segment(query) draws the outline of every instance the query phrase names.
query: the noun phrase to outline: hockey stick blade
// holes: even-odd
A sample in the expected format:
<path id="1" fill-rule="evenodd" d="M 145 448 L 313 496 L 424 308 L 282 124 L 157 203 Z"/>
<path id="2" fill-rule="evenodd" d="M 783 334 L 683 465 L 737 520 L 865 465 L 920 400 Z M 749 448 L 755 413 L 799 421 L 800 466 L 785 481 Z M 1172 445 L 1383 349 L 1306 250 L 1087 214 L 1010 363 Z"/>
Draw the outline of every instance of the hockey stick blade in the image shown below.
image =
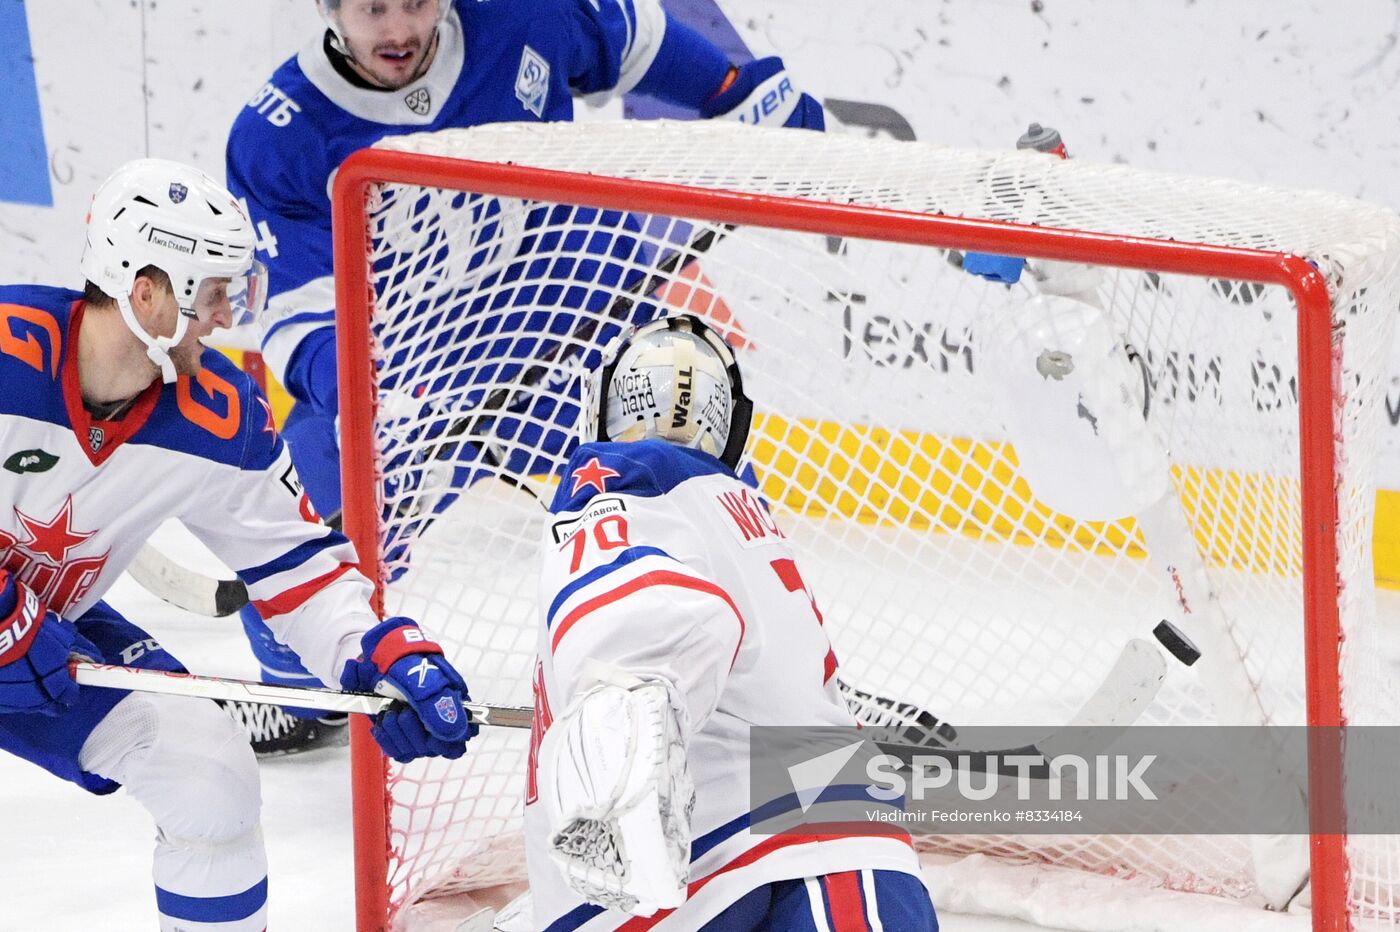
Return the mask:
<path id="1" fill-rule="evenodd" d="M 306 709 L 375 715 L 396 704 L 398 700 L 372 693 L 345 692 L 321 688 L 279 686 L 244 680 L 145 669 L 73 660 L 69 664 L 70 673 L 79 685 L 123 689 L 131 691 L 227 700 L 237 700 Z M 532 707 L 494 705 L 470 702 L 462 704 L 476 723 L 488 726 L 529 729 L 534 715 Z"/>
<path id="2" fill-rule="evenodd" d="M 249 600 L 246 586 L 238 578 L 222 579 L 206 575 L 178 564 L 147 542 L 138 552 L 125 571 L 143 588 L 164 601 L 190 612 L 213 617 L 224 617 L 238 612 Z"/>
<path id="3" fill-rule="evenodd" d="M 877 734 L 873 739 L 881 749 L 898 756 L 914 751 L 971 758 L 974 767 L 988 770 L 988 759 L 996 760 L 999 772 L 1006 757 L 1013 755 L 1034 755 L 1049 760 L 1061 753 L 1093 754 L 1112 743 L 1122 729 L 1134 723 L 1154 700 L 1168 671 L 1162 650 L 1144 638 L 1129 639 L 1096 691 L 1088 697 L 1067 725 L 1050 731 L 1025 746 L 1001 748 L 972 748 L 960 743 L 957 728 L 913 703 L 869 693 L 842 681 L 840 687 L 858 720 Z M 1047 768 L 1031 768 L 1031 778 L 1046 778 L 1049 774 Z M 1086 729 L 1099 729 L 1088 735 Z"/>
<path id="4" fill-rule="evenodd" d="M 221 619 L 248 605 L 248 588 L 241 579 L 222 579 L 182 566 L 148 543 L 143 545 L 125 571 L 144 589 L 152 595 L 186 611 Z"/>

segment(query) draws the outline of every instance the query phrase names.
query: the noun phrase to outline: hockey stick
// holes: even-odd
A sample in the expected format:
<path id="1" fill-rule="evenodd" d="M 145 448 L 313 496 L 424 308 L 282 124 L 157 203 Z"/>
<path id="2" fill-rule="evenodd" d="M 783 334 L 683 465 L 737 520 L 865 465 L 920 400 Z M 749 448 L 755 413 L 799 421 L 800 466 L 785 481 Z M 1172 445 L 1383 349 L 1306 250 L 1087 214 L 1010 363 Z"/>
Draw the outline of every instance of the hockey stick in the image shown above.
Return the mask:
<path id="1" fill-rule="evenodd" d="M 261 703 L 297 708 L 373 715 L 386 711 L 400 700 L 372 693 L 345 692 L 321 688 L 278 686 L 243 680 L 146 669 L 73 660 L 69 664 L 70 673 L 79 685 L 125 689 L 131 691 Z M 532 723 L 533 709 L 529 707 L 495 705 L 469 702 L 462 704 L 476 723 L 489 726 L 529 729 Z"/>
<path id="2" fill-rule="evenodd" d="M 224 617 L 239 611 L 249 600 L 245 584 L 237 578 L 221 579 L 205 575 L 175 562 L 148 543 L 143 545 L 126 569 L 127 573 L 148 592 L 169 603 L 192 613 L 214 617 Z"/>
<path id="3" fill-rule="evenodd" d="M 1128 640 L 1104 679 L 1065 726 L 1057 728 L 1020 747 L 993 749 L 968 747 L 959 742 L 957 727 L 915 704 L 865 691 L 840 680 L 839 687 L 858 722 L 874 731 L 876 745 L 896 753 L 922 749 L 935 754 L 968 755 L 984 766 L 988 757 L 1000 760 L 1012 755 L 1036 755 L 1048 760 L 1068 750 L 1081 755 L 1097 753 L 1114 740 L 1121 729 L 1134 723 L 1155 698 L 1168 671 L 1162 650 L 1142 637 Z M 1194 664 L 1201 652 L 1171 623 L 1163 619 L 1152 631 L 1160 646 L 1187 667 Z"/>
<path id="4" fill-rule="evenodd" d="M 705 229 L 684 247 L 668 254 L 652 271 L 615 297 L 601 316 L 588 316 L 566 340 L 562 338 L 534 364 L 523 369 L 512 382 L 493 391 L 472 413 L 456 419 L 441 436 L 424 449 L 423 460 L 452 459 L 460 443 L 466 442 L 488 421 L 511 406 L 517 394 L 542 380 L 559 356 L 575 344 L 571 341 L 586 341 L 607 321 L 624 320 L 640 296 L 649 295 L 687 268 L 736 227 L 732 223 Z M 166 602 L 186 611 L 212 617 L 225 617 L 241 610 L 249 601 L 245 584 L 237 578 L 219 579 L 179 565 L 148 543 L 143 546 L 127 569 L 128 574 L 147 591 Z M 340 513 L 326 515 L 326 524 L 339 529 Z"/>

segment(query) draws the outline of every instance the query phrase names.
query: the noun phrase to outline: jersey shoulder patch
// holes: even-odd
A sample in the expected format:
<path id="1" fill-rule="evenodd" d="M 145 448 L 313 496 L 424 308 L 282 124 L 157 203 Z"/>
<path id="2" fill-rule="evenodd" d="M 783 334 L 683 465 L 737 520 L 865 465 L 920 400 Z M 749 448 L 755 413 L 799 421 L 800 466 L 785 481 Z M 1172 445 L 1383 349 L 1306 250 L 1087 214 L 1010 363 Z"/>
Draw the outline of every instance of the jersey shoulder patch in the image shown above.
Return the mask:
<path id="1" fill-rule="evenodd" d="M 0 286 L 0 364 L 7 370 L 22 374 L 20 370 L 31 370 L 48 381 L 58 381 L 64 334 L 67 330 L 73 304 L 81 298 L 81 293 L 67 289 L 43 286 Z"/>
<path id="2" fill-rule="evenodd" d="M 585 507 L 594 496 L 606 493 L 620 493 L 642 497 L 662 496 L 687 479 L 711 475 L 733 475 L 719 459 L 699 451 L 682 448 L 661 440 L 645 440 L 631 443 L 591 443 L 582 445 L 575 451 L 565 469 L 550 508 L 552 513 L 574 512 Z"/>

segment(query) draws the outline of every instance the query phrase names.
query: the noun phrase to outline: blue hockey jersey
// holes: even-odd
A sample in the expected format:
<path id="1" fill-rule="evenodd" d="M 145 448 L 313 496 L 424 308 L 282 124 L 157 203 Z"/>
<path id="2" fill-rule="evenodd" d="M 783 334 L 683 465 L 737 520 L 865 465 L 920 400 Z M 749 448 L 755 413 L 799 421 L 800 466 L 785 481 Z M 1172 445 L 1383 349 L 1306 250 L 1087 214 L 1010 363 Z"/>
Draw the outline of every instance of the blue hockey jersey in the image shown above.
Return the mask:
<path id="1" fill-rule="evenodd" d="M 370 582 L 359 573 L 354 548 L 344 537 L 321 522 L 309 506 L 269 408 L 248 377 L 217 352 L 205 349 L 202 372 L 170 384 L 153 381 L 118 421 L 95 420 L 81 403 L 76 346 L 84 306 L 77 291 L 35 286 L 0 286 L 0 481 L 0 564 L 30 586 L 55 613 L 75 619 L 95 605 L 151 534 L 166 518 L 178 518 L 240 577 L 278 639 L 291 646 L 322 681 L 336 683 L 346 660 L 358 656 L 360 636 L 378 621 L 369 610 Z"/>
<path id="2" fill-rule="evenodd" d="M 243 110 L 232 128 L 227 149 L 228 184 L 246 205 L 259 231 L 259 256 L 269 268 L 269 299 L 263 351 L 273 372 L 298 399 L 329 415 L 337 410 L 329 327 L 334 313 L 330 187 L 335 170 L 348 155 L 387 136 L 504 121 L 555 121 L 573 118 L 573 93 L 627 92 L 647 75 L 669 30 L 679 34 L 655 0 L 622 0 L 600 4 L 586 0 L 457 0 L 440 29 L 439 46 L 430 69 L 414 83 L 394 92 L 354 87 L 334 69 L 320 37 L 279 68 Z M 511 299 L 523 312 L 491 328 L 489 340 L 470 330 L 450 333 L 450 341 L 484 358 L 526 359 L 540 352 L 537 342 L 514 339 L 521 334 L 571 333 L 577 326 L 567 313 L 595 313 L 609 304 L 608 289 L 629 286 L 623 264 L 644 265 L 647 258 L 628 237 L 578 235 L 555 246 L 616 261 L 592 277 L 583 269 L 573 277 L 594 283 L 585 293 L 513 291 Z M 635 220 L 613 211 L 572 216 L 574 227 L 637 229 Z M 482 310 L 468 302 L 436 312 L 467 322 Z M 559 219 L 542 207 L 526 219 L 526 230 L 537 229 Z M 461 373 L 460 359 L 443 359 L 438 369 Z M 518 277 L 542 274 L 543 268 L 507 270 Z M 525 243 L 536 255 L 551 247 L 550 243 Z M 616 329 L 595 333 L 594 344 L 603 343 Z M 548 271 L 558 281 L 560 268 Z"/>

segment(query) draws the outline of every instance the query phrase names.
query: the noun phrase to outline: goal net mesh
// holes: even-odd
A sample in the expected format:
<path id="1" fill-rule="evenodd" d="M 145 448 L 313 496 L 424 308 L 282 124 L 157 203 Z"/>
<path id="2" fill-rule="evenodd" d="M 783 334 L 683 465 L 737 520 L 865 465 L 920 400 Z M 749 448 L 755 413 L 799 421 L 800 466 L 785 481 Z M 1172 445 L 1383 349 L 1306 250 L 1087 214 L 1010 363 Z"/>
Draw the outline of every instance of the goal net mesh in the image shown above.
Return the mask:
<path id="1" fill-rule="evenodd" d="M 846 680 L 962 724 L 1064 725 L 1103 677 L 1124 643 L 1162 618 L 1180 617 L 1178 595 L 1133 519 L 1093 521 L 1054 510 L 1031 491 L 1008 428 L 1024 399 L 1006 388 L 999 330 L 1034 306 L 1035 276 L 1004 286 L 962 271 L 963 251 L 872 240 L 856 222 L 837 237 L 765 227 L 762 211 L 736 224 L 416 185 L 379 184 L 368 198 L 373 339 L 365 351 L 379 381 L 375 425 L 384 500 L 380 548 L 387 611 L 417 617 L 465 674 L 478 700 L 530 705 L 538 609 L 535 574 L 550 495 L 569 448 L 581 374 L 623 325 L 681 309 L 705 316 L 736 346 L 756 412 L 747 458 L 813 589 Z M 1332 298 L 1339 563 L 1342 707 L 1351 723 L 1394 722 L 1396 706 L 1379 656 L 1371 547 L 1375 489 L 1372 477 L 1394 312 L 1400 297 L 1400 225 L 1391 213 L 1338 197 L 1059 160 L 1039 153 L 961 151 L 929 145 L 708 124 L 488 125 L 482 128 L 394 138 L 380 146 L 431 156 L 515 164 L 720 190 L 1133 237 L 1297 253 L 1317 265 Z M 1298 313 L 1288 290 L 1231 279 L 1094 265 L 1095 247 L 1086 241 L 1074 287 L 1106 316 L 1139 372 L 1147 430 L 1166 458 L 1172 513 L 1181 516 L 1207 617 L 1260 716 L 1221 705 L 1197 670 L 1173 665 L 1143 724 L 1305 723 Z M 391 904 L 523 879 L 519 832 L 529 734 L 486 728 L 461 761 L 426 760 L 389 768 Z M 1205 893 L 1260 905 L 1268 900 L 1249 839 L 1239 836 L 967 836 L 921 837 L 920 846 L 954 856 L 975 853 L 1124 878 L 1124 883 Z M 1354 915 L 1394 920 L 1397 850 L 1388 838 L 1350 841 L 1350 904 Z"/>

